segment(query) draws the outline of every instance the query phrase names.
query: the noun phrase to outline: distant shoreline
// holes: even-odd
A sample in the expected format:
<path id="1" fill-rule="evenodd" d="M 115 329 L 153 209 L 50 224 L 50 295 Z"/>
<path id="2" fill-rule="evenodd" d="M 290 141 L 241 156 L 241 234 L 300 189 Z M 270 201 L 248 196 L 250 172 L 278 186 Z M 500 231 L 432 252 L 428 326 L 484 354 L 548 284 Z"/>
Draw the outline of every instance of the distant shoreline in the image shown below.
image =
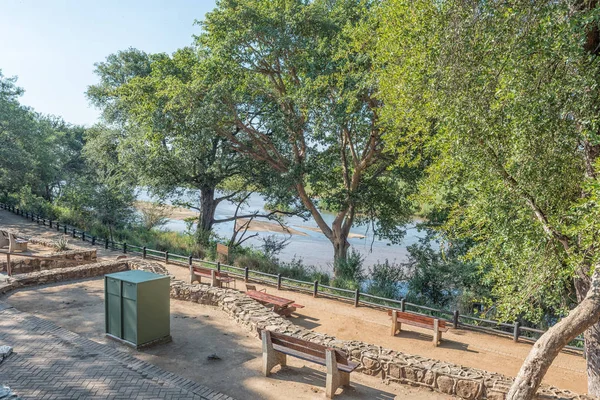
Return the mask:
<path id="1" fill-rule="evenodd" d="M 253 220 L 248 227 L 248 231 L 255 232 L 266 232 L 304 236 L 308 236 L 308 234 L 291 227 L 284 228 L 280 224 L 273 222 L 261 220 Z M 164 207 L 168 218 L 176 220 L 185 220 L 189 218 L 197 218 L 199 214 L 198 212 L 185 208 L 165 204 Z M 134 205 L 136 209 L 141 210 L 149 208 L 154 203 L 146 201 L 136 201 Z M 313 232 L 322 233 L 321 229 L 317 227 L 305 226 L 298 226 L 298 228 L 308 230 Z M 366 236 L 358 233 L 350 232 L 348 237 L 351 238 L 364 239 Z M 248 219 L 241 219 L 236 222 L 236 226 L 238 227 Z"/>

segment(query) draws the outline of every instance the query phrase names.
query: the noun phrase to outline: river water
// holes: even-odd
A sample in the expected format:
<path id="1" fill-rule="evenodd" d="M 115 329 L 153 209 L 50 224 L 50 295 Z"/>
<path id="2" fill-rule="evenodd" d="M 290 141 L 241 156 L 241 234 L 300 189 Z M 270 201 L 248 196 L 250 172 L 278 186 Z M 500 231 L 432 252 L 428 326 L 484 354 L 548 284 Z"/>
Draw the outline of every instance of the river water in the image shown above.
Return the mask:
<path id="1" fill-rule="evenodd" d="M 278 256 L 282 261 L 289 261 L 294 257 L 302 259 L 306 265 L 313 265 L 318 269 L 325 272 L 332 272 L 333 249 L 329 240 L 320 232 L 316 232 L 303 227 L 318 227 L 313 218 L 306 220 L 296 216 L 284 216 L 284 222 L 291 228 L 303 232 L 307 236 L 267 232 L 247 232 L 246 236 L 256 233 L 259 235 L 244 242 L 245 246 L 259 247 L 262 243 L 261 237 L 275 235 L 279 238 L 290 237 L 290 242 Z M 349 239 L 351 246 L 362 254 L 365 259 L 365 267 L 387 259 L 391 261 L 402 262 L 407 260 L 407 247 L 417 242 L 425 233 L 418 230 L 415 222 L 403 227 L 407 232 L 401 244 L 392 244 L 388 241 L 374 238 L 372 230 L 366 225 L 354 225 L 350 232 L 366 236 L 362 238 L 353 238 Z M 265 200 L 258 194 L 253 194 L 241 209 L 239 215 L 252 213 L 256 211 L 264 213 Z M 237 205 L 224 201 L 218 205 L 216 212 L 216 219 L 233 217 Z M 234 222 L 214 224 L 214 232 L 221 237 L 229 239 L 233 233 Z M 179 220 L 170 219 L 162 229 L 180 232 L 186 231 L 186 222 Z M 335 217 L 333 213 L 323 212 L 322 215 L 327 223 L 331 224 Z M 142 191 L 138 196 L 138 200 L 145 201 L 154 201 L 146 192 Z"/>

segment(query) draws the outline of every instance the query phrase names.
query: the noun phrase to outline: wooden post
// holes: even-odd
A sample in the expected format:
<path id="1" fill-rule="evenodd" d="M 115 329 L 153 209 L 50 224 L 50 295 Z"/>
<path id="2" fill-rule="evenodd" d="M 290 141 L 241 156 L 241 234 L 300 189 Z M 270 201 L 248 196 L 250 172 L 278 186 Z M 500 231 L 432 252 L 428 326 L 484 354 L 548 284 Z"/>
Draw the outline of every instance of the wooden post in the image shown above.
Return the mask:
<path id="1" fill-rule="evenodd" d="M 92 236 L 91 243 L 93 245 L 97 244 L 96 243 L 96 237 L 94 236 Z"/>
<path id="2" fill-rule="evenodd" d="M 261 330 L 262 348 L 263 358 L 262 367 L 262 371 L 264 376 L 269 376 L 272 369 L 274 367 L 277 365 L 286 366 L 286 355 L 275 350 L 274 350 L 271 339 L 270 332 L 266 330 Z"/>
<path id="3" fill-rule="evenodd" d="M 193 261 L 192 256 L 191 254 L 188 258 L 189 269 L 190 273 L 190 284 L 192 284 L 196 279 L 193 272 Z M 199 278 L 198 279 L 199 281 Z"/>
<path id="4" fill-rule="evenodd" d="M 123 242 L 123 253 L 127 253 L 127 246 L 126 242 Z"/>
<path id="5" fill-rule="evenodd" d="M 109 247 L 109 239 L 107 238 L 105 238 L 105 249 L 108 249 Z"/>
<path id="6" fill-rule="evenodd" d="M 278 274 L 277 281 L 277 290 L 281 290 L 281 285 L 282 275 L 280 274 Z"/>
<path id="7" fill-rule="evenodd" d="M 515 320 L 514 325 L 513 338 L 514 342 L 518 342 L 519 338 L 520 328 L 520 322 L 516 321 Z"/>
<path id="8" fill-rule="evenodd" d="M 211 270 L 211 286 L 213 287 L 217 287 L 221 286 L 219 284 L 220 282 L 217 278 L 217 274 L 215 270 Z"/>
<path id="9" fill-rule="evenodd" d="M 51 218 L 49 221 L 49 227 L 52 228 L 53 227 Z"/>
<path id="10" fill-rule="evenodd" d="M 10 255 L 11 254 L 7 253 L 7 275 L 10 276 L 12 275 L 12 271 L 11 264 Z"/>
<path id="11" fill-rule="evenodd" d="M 453 316 L 453 327 L 454 329 L 458 329 L 459 323 L 459 311 L 457 310 L 455 310 Z"/>
<path id="12" fill-rule="evenodd" d="M 221 270 L 221 265 L 219 260 L 217 263 L 217 271 L 220 272 Z"/>
<path id="13" fill-rule="evenodd" d="M 145 245 L 142 249 L 142 255 L 143 259 L 146 259 L 147 255 L 147 249 Z"/>
<path id="14" fill-rule="evenodd" d="M 397 315 L 398 312 L 396 310 L 392 310 L 392 324 L 391 335 L 394 336 L 395 336 L 398 331 L 401 331 L 401 323 L 398 322 Z"/>
<path id="15" fill-rule="evenodd" d="M 404 298 L 400 300 L 401 305 L 400 303 L 400 308 L 401 312 L 405 312 L 405 300 Z"/>
<path id="16" fill-rule="evenodd" d="M 439 318 L 438 320 L 437 318 L 433 320 L 433 343 L 434 347 L 438 347 L 438 343 L 441 339 L 441 333 L 439 330 Z"/>
<path id="17" fill-rule="evenodd" d="M 169 258 L 169 252 L 167 251 L 165 251 L 165 264 L 168 264 Z"/>
<path id="18" fill-rule="evenodd" d="M 359 289 L 356 289 L 355 292 L 354 307 L 358 307 L 359 306 L 359 302 L 360 294 Z"/>
<path id="19" fill-rule="evenodd" d="M 249 281 L 249 269 L 250 268 L 246 267 L 244 269 L 244 280 L 247 284 Z"/>
<path id="20" fill-rule="evenodd" d="M 336 354 L 334 349 L 328 348 L 330 349 L 326 349 L 326 367 L 327 371 L 326 380 L 326 398 L 333 398 L 338 387 L 341 386 L 348 386 L 350 382 L 350 374 L 339 370 L 337 366 Z"/>
<path id="21" fill-rule="evenodd" d="M 85 241 L 85 231 L 82 231 L 81 236 L 81 240 L 84 241 Z"/>
<path id="22" fill-rule="evenodd" d="M 313 297 L 315 297 L 316 299 L 318 292 L 318 286 L 319 282 L 316 280 L 314 282 Z"/>

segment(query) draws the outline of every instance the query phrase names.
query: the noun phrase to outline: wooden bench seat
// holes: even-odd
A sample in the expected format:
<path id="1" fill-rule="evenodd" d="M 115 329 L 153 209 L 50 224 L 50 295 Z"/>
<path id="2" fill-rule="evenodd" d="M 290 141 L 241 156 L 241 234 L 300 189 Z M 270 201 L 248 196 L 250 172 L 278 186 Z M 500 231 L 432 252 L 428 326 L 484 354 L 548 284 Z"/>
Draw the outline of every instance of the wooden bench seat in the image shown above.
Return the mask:
<path id="1" fill-rule="evenodd" d="M 208 268 L 190 265 L 190 283 L 194 283 L 192 282 L 197 281 L 202 284 L 201 279 L 202 277 L 207 278 L 211 280 L 211 286 L 221 287 L 223 283 L 229 285 L 229 283 L 233 282 L 235 288 L 235 278 L 229 276 L 226 272 L 222 272 Z"/>
<path id="2" fill-rule="evenodd" d="M 259 329 L 258 332 L 262 340 L 263 356 L 263 375 L 269 376 L 273 367 L 277 365 L 286 366 L 286 357 L 288 355 L 323 366 L 327 367 L 326 388 L 326 394 L 327 398 L 332 398 L 339 386 L 348 386 L 350 383 L 350 373 L 356 369 L 359 364 L 348 360 L 347 356 L 339 350 L 328 347 L 301 339 L 278 333 Z"/>
<path id="3" fill-rule="evenodd" d="M 388 310 L 388 315 L 392 316 L 392 326 L 391 335 L 394 336 L 401 331 L 401 324 L 405 323 L 409 325 L 420 327 L 426 329 L 433 330 L 433 344 L 437 347 L 442 338 L 442 332 L 447 332 L 446 321 L 437 318 L 416 314 L 393 310 Z"/>

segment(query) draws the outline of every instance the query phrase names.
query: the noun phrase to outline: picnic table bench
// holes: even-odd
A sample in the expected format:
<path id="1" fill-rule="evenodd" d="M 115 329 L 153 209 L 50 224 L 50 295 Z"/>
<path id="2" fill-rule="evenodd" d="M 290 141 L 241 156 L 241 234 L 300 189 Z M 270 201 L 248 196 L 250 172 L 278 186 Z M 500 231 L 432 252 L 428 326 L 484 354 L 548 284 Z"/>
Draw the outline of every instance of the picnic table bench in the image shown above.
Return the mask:
<path id="1" fill-rule="evenodd" d="M 392 316 L 392 326 L 391 335 L 395 336 L 397 332 L 401 332 L 401 324 L 403 323 L 427 329 L 433 330 L 433 343 L 435 347 L 437 347 L 442 338 L 442 332 L 447 332 L 446 321 L 435 318 L 422 315 L 393 310 L 388 310 L 388 315 Z"/>
<path id="2" fill-rule="evenodd" d="M 201 279 L 202 277 L 206 278 L 211 279 L 211 286 L 221 287 L 223 283 L 228 285 L 233 282 L 235 288 L 235 278 L 230 277 L 227 273 L 215 270 L 208 268 L 190 265 L 190 283 L 194 283 L 192 282 L 197 281 L 202 284 Z"/>
<path id="3" fill-rule="evenodd" d="M 275 312 L 281 315 L 286 316 L 290 315 L 299 308 L 303 308 L 304 306 L 296 303 L 292 300 L 268 294 L 266 292 L 253 290 L 247 290 L 246 294 L 253 299 L 265 305 L 272 305 Z"/>
<path id="4" fill-rule="evenodd" d="M 258 329 L 259 336 L 262 340 L 263 364 L 263 372 L 264 376 L 269 376 L 273 368 L 277 365 L 286 366 L 286 359 L 287 355 L 291 356 L 320 365 L 326 366 L 327 370 L 326 381 L 326 394 L 327 398 L 333 398 L 338 387 L 343 386 L 349 386 L 350 382 L 350 373 L 360 364 L 348 360 L 348 357 L 339 350 L 328 347 L 301 339 L 270 331 Z"/>

